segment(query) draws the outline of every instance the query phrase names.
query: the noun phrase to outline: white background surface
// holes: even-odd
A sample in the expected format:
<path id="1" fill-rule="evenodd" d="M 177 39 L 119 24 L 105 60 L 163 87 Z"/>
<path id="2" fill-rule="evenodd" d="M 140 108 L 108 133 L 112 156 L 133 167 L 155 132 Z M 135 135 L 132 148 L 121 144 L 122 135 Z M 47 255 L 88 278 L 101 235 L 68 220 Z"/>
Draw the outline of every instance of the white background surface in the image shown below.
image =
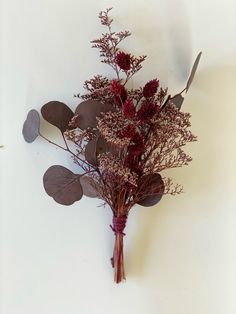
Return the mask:
<path id="1" fill-rule="evenodd" d="M 0 178 L 1 182 L 0 197 L 1 212 L 0 221 L 0 314 L 8 314 L 187 314 L 236 314 L 236 262 L 235 135 L 236 128 L 235 123 L 236 28 L 236 9 L 234 0 L 190 0 L 114 1 L 44 0 L 39 1 L 21 0 L 1 0 L 1 42 L 0 57 L 1 94 L 0 139 L 5 148 L 0 150 L 1 165 Z M 99 202 L 86 198 L 70 207 L 59 206 L 43 190 L 42 175 L 51 164 L 62 164 L 74 169 L 69 157 L 40 140 L 29 146 L 22 140 L 21 129 L 28 110 L 32 108 L 39 109 L 45 102 L 56 99 L 65 102 L 73 108 L 78 104 L 73 94 L 82 91 L 82 82 L 95 74 L 101 73 L 111 76 L 109 68 L 99 63 L 98 52 L 90 48 L 89 41 L 96 38 L 104 30 L 98 23 L 97 12 L 111 6 L 115 7 L 111 15 L 115 18 L 114 29 L 130 29 L 134 35 L 126 41 L 126 50 L 136 54 L 147 54 L 148 58 L 142 71 L 131 83 L 136 86 L 156 77 L 174 93 L 184 86 L 191 64 L 199 51 L 203 50 L 203 57 L 195 80 L 187 97 L 183 109 L 192 112 L 192 130 L 198 135 L 199 141 L 187 147 L 194 159 L 189 167 L 170 172 L 173 178 L 185 186 L 185 194 L 175 197 L 165 197 L 158 206 L 151 208 L 134 207 L 126 230 L 125 249 L 127 282 L 118 286 L 113 283 L 113 276 L 109 261 L 112 252 L 113 235 L 109 227 L 111 216 L 108 208 L 97 207 Z M 44 123 L 42 129 L 57 139 L 58 133 Z"/>

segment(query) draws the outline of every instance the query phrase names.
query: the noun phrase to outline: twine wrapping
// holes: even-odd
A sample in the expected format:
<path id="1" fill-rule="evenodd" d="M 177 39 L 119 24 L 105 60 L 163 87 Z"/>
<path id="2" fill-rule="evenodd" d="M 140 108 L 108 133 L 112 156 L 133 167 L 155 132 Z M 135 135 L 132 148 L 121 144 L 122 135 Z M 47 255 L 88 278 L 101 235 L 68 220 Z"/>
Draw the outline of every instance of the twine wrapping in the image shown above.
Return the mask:
<path id="1" fill-rule="evenodd" d="M 116 217 L 114 216 L 112 221 L 113 225 L 109 225 L 115 234 L 115 242 L 113 256 L 111 259 L 111 263 L 113 268 L 114 268 L 114 281 L 117 283 L 122 282 L 120 281 L 125 280 L 124 262 L 123 251 L 123 236 L 125 235 L 124 230 L 126 225 L 127 217 L 128 216 Z"/>
<path id="2" fill-rule="evenodd" d="M 112 221 L 113 225 L 110 225 L 111 228 L 114 232 L 116 234 L 121 233 L 119 234 L 125 235 L 125 233 L 123 232 L 126 226 L 127 217 L 125 216 L 120 217 L 116 217 L 114 216 Z"/>

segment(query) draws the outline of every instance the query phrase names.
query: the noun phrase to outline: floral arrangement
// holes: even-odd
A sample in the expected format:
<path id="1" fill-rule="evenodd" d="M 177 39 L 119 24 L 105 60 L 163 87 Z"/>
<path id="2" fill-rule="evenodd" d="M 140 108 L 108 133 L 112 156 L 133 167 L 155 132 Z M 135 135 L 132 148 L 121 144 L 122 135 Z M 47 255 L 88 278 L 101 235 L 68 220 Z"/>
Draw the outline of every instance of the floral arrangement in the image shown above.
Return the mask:
<path id="1" fill-rule="evenodd" d="M 111 262 L 114 269 L 114 281 L 118 283 L 125 279 L 123 244 L 124 231 L 129 213 L 135 204 L 143 206 L 152 206 L 158 203 L 165 194 L 175 195 L 182 192 L 182 186 L 173 183 L 172 179 L 161 175 L 163 170 L 188 165 L 192 158 L 183 151 L 183 145 L 197 140 L 190 130 L 190 113 L 181 112 L 181 106 L 184 100 L 183 94 L 187 92 L 192 82 L 200 59 L 201 53 L 197 56 L 185 88 L 178 94 L 171 96 L 166 88 L 161 87 L 159 80 L 155 78 L 149 81 L 143 86 L 136 89 L 128 89 L 128 82 L 141 68 L 146 56 L 136 57 L 120 49 L 120 43 L 132 34 L 128 31 L 114 32 L 111 26 L 113 21 L 109 16 L 110 8 L 99 13 L 100 23 L 107 28 L 107 32 L 98 39 L 92 41 L 92 47 L 99 49 L 101 61 L 111 67 L 115 73 L 115 77 L 111 79 L 98 75 L 84 82 L 85 95 L 75 95 L 82 100 L 74 112 L 65 104 L 58 101 L 52 101 L 45 104 L 41 109 L 41 114 L 46 121 L 60 129 L 64 142 L 64 146 L 55 143 L 44 136 L 40 130 L 40 117 L 38 112 L 34 109 L 29 112 L 23 127 L 23 135 L 26 142 L 31 143 L 39 136 L 60 148 L 71 155 L 75 163 L 83 173 L 76 174 L 61 165 L 54 165 L 49 168 L 44 175 L 43 180 L 45 191 L 59 204 L 70 205 L 81 199 L 83 195 L 100 199 L 111 208 L 113 215 L 111 228 L 115 235 L 115 240 L 113 256 Z"/>

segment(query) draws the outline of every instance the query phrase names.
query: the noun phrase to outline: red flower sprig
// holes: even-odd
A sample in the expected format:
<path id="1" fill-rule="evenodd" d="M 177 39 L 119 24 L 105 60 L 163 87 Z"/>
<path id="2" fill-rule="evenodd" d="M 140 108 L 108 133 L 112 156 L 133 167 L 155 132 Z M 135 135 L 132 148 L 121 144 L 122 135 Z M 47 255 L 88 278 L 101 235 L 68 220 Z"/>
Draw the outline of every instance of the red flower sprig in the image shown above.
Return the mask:
<path id="1" fill-rule="evenodd" d="M 133 102 L 131 98 L 127 98 L 124 103 L 122 108 L 124 116 L 129 119 L 133 119 L 134 118 L 136 113 L 136 109 Z"/>
<path id="2" fill-rule="evenodd" d="M 116 64 L 120 67 L 119 68 L 125 71 L 129 71 L 131 67 L 131 58 L 130 54 L 125 53 L 121 51 L 119 51 L 116 56 L 115 59 Z"/>
<path id="3" fill-rule="evenodd" d="M 155 80 L 152 80 L 147 83 L 146 84 L 143 89 L 143 95 L 145 98 L 149 98 L 154 96 L 156 93 L 159 86 L 159 82 L 156 78 Z"/>

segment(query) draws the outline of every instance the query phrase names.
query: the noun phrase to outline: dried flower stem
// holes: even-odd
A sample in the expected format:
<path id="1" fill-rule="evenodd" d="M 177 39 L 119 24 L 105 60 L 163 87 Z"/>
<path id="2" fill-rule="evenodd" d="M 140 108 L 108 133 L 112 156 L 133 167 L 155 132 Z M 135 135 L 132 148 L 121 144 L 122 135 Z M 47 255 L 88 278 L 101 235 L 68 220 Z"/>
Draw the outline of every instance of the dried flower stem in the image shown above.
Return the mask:
<path id="1" fill-rule="evenodd" d="M 66 148 L 50 140 L 40 133 L 39 132 L 39 136 L 45 140 L 49 143 L 67 152 L 68 152 L 75 158 L 81 162 L 82 162 L 82 163 L 81 167 L 83 168 L 83 166 L 82 165 L 85 164 L 90 167 L 94 169 L 94 170 L 98 170 L 95 167 L 89 164 L 84 160 L 79 157 L 75 154 L 69 149 L 68 144 L 67 144 L 65 139 L 63 135 L 64 141 L 66 144 Z"/>
<path id="2" fill-rule="evenodd" d="M 124 263 L 123 244 L 123 237 L 124 235 L 120 233 L 117 233 L 115 236 L 115 241 L 113 257 L 114 275 L 114 281 L 115 283 L 119 283 L 126 279 L 125 274 Z"/>

